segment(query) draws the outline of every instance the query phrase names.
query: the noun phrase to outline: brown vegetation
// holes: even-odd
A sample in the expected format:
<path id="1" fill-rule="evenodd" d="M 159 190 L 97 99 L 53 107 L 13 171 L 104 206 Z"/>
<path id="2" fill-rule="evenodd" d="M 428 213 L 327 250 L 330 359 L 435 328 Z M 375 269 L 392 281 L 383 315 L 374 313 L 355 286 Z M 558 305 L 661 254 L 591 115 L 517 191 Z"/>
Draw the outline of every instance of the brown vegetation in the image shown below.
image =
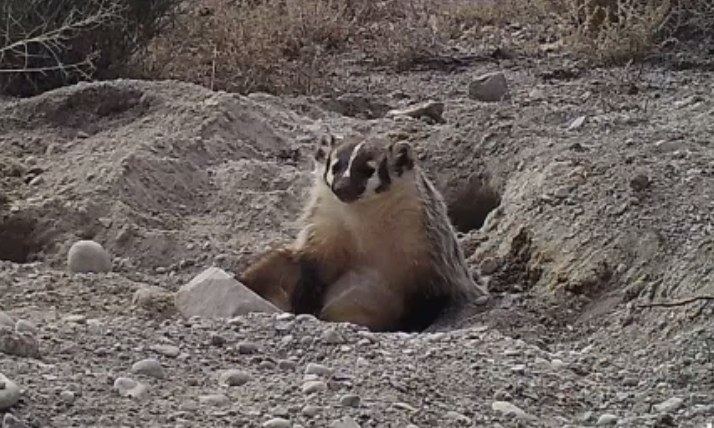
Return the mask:
<path id="1" fill-rule="evenodd" d="M 0 91 L 25 96 L 84 79 L 135 76 L 139 64 L 140 77 L 191 81 L 211 88 L 237 92 L 310 93 L 339 90 L 340 83 L 349 78 L 348 66 L 355 63 L 401 72 L 451 55 L 465 47 L 477 51 L 482 39 L 489 38 L 493 44 L 512 45 L 505 30 L 510 24 L 531 29 L 516 48 L 528 54 L 541 52 L 540 45 L 562 46 L 605 65 L 643 58 L 673 36 L 688 38 L 710 36 L 714 19 L 714 7 L 706 0 L 453 0 L 442 2 L 431 0 L 281 0 L 215 0 L 188 3 L 180 15 L 174 14 L 182 0 L 121 1 L 89 0 L 78 7 L 68 0 L 10 0 L 0 12 L 2 38 L 0 44 Z"/>

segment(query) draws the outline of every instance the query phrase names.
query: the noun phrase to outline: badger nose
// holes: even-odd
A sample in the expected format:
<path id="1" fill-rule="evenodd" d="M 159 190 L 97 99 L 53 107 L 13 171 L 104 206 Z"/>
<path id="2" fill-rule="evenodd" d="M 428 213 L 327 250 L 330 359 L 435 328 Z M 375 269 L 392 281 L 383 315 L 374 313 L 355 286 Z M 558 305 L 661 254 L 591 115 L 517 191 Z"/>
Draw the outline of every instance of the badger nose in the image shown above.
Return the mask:
<path id="1" fill-rule="evenodd" d="M 355 200 L 359 197 L 359 193 L 357 188 L 352 183 L 349 178 L 340 177 L 340 178 L 334 181 L 332 186 L 332 190 L 335 195 L 343 202 L 347 203 L 351 202 Z"/>

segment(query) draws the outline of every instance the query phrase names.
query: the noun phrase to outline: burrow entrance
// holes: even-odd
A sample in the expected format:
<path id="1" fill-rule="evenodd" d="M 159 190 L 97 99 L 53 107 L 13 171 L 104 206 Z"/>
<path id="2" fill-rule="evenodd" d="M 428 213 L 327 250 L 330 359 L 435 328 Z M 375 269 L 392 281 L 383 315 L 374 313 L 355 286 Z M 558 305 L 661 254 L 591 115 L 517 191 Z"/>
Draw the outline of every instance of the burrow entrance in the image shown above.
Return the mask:
<path id="1" fill-rule="evenodd" d="M 42 249 L 43 245 L 37 238 L 37 223 L 35 219 L 27 213 L 4 213 L 0 212 L 0 260 L 18 263 L 28 263 L 34 261 L 36 253 Z"/>
<path id="2" fill-rule="evenodd" d="M 473 174 L 453 190 L 447 192 L 445 196 L 448 208 L 448 214 L 457 231 L 463 233 L 479 229 L 483 226 L 488 215 L 501 205 L 501 196 L 499 192 L 491 183 L 487 175 Z"/>

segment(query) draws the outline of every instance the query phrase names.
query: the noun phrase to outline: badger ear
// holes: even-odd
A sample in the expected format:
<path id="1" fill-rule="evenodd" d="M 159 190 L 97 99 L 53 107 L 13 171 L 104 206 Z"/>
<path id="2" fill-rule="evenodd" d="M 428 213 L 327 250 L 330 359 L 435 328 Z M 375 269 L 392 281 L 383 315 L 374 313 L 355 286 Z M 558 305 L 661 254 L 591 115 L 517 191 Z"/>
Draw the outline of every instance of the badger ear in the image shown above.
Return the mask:
<path id="1" fill-rule="evenodd" d="M 406 140 L 389 145 L 389 149 L 391 157 L 391 166 L 396 175 L 400 176 L 406 171 L 413 169 L 415 163 L 412 146 Z"/>
<path id="2" fill-rule="evenodd" d="M 328 133 L 321 135 L 318 139 L 317 146 L 314 152 L 314 159 L 319 163 L 325 162 L 330 152 L 336 145 L 336 137 L 332 134 Z"/>

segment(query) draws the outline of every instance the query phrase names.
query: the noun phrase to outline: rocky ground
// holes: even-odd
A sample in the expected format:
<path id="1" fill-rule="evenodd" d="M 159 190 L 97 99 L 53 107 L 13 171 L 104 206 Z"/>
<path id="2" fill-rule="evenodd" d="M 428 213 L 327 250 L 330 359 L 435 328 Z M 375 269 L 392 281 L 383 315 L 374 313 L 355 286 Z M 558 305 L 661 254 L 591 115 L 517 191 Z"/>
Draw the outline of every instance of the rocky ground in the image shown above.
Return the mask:
<path id="1" fill-rule="evenodd" d="M 279 98 L 261 94 L 242 97 L 175 82 L 118 81 L 74 86 L 29 99 L 0 102 L 0 311 L 0 374 L 0 409 L 7 427 L 144 426 L 388 427 L 473 426 L 573 427 L 603 425 L 634 427 L 704 427 L 714 421 L 711 310 L 706 299 L 663 309 L 644 305 L 714 294 L 712 249 L 714 81 L 710 72 L 649 67 L 598 71 L 562 58 L 538 65 L 528 61 L 476 64 L 458 70 L 355 77 L 355 92 L 336 98 Z M 373 334 L 350 325 L 333 325 L 287 314 L 256 314 L 224 320 L 186 319 L 160 298 L 144 304 L 140 293 L 169 296 L 210 265 L 238 273 L 257 253 L 293 235 L 307 177 L 312 137 L 326 128 L 338 134 L 383 135 L 413 141 L 425 167 L 444 192 L 471 266 L 486 275 L 499 307 L 439 331 L 419 335 Z M 66 252 L 79 239 L 95 239 L 112 255 L 112 272 L 97 274 L 70 273 Z M 492 70 L 504 73 L 510 97 L 489 103 L 476 78 Z M 390 109 L 409 108 L 426 101 L 443 102 L 442 119 L 388 114 Z"/>

